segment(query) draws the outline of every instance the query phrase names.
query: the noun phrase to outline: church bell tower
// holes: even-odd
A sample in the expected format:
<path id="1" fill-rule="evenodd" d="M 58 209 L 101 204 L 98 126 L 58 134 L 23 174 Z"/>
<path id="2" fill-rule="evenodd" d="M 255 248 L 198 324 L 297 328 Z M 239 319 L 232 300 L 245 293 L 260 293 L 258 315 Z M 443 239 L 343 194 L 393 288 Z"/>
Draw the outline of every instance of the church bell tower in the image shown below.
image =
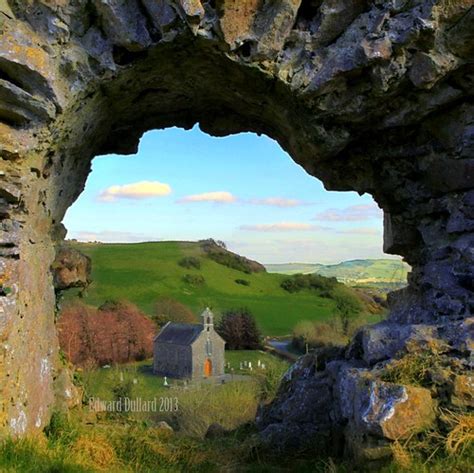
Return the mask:
<path id="1" fill-rule="evenodd" d="M 214 316 L 210 309 L 208 308 L 207 307 L 201 315 L 202 319 L 202 323 L 205 331 L 210 331 L 214 328 L 214 324 L 213 322 Z"/>

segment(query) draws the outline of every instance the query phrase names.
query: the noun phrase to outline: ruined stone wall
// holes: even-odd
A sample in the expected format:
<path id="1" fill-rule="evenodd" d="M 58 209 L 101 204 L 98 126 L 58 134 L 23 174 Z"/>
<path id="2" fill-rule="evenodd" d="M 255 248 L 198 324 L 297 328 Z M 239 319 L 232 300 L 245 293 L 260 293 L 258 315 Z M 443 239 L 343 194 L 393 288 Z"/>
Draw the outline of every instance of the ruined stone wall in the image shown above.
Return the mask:
<path id="1" fill-rule="evenodd" d="M 42 428 L 65 390 L 61 380 L 54 316 L 55 296 L 50 268 L 55 256 L 54 245 L 65 236 L 61 218 L 83 189 L 93 156 L 103 153 L 133 153 L 144 130 L 174 126 L 189 128 L 198 122 L 203 130 L 217 137 L 246 130 L 270 135 L 309 173 L 321 179 L 328 189 L 370 192 L 385 212 L 385 251 L 403 255 L 413 268 L 408 289 L 391 296 L 391 323 L 400 327 L 414 322 L 455 324 L 473 313 L 474 175 L 473 73 L 474 43 L 474 12 L 472 0 L 147 0 L 5 0 L 0 2 L 0 393 L 0 430 L 19 434 Z"/>

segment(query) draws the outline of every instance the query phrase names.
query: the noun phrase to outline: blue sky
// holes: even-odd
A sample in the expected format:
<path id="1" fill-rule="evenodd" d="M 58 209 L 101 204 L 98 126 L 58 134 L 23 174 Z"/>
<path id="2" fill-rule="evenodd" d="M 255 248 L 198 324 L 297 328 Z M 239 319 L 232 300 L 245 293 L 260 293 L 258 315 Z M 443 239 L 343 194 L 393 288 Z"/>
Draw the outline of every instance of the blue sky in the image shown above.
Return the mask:
<path id="1" fill-rule="evenodd" d="M 125 242 L 160 240 L 196 240 L 211 237 L 225 241 L 230 249 L 265 263 L 284 262 L 337 262 L 348 259 L 385 257 L 382 251 L 382 215 L 371 197 L 351 192 L 330 192 L 325 190 L 321 182 L 308 174 L 299 166 L 270 138 L 247 133 L 221 138 L 209 137 L 196 127 L 189 131 L 176 128 L 148 132 L 141 138 L 138 155 L 132 156 L 109 155 L 96 157 L 84 191 L 67 213 L 64 222 L 68 231 L 68 237 L 86 241 Z"/>

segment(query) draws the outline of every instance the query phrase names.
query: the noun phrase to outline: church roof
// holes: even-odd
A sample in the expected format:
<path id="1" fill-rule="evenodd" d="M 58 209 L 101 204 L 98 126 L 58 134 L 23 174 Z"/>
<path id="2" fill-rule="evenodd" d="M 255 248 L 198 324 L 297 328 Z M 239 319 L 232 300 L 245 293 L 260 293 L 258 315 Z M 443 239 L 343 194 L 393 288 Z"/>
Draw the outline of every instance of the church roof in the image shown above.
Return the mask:
<path id="1" fill-rule="evenodd" d="M 192 344 L 203 330 L 203 324 L 196 324 L 176 323 L 168 322 L 161 330 L 155 338 L 154 340 L 160 343 L 183 345 L 188 345 Z"/>

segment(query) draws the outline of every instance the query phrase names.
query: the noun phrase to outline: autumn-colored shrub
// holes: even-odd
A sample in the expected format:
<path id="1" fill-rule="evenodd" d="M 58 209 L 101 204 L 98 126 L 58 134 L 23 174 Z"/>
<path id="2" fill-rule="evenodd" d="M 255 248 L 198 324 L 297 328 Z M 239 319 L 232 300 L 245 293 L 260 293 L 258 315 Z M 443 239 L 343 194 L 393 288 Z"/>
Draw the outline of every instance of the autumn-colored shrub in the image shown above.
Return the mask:
<path id="1" fill-rule="evenodd" d="M 58 334 L 61 348 L 68 360 L 77 365 L 83 366 L 88 365 L 92 362 L 98 365 L 125 362 L 144 359 L 152 356 L 153 344 L 153 338 L 156 332 L 156 325 L 132 303 L 125 301 L 109 301 L 97 309 L 78 302 L 70 303 L 62 309 L 58 322 Z"/>
<path id="2" fill-rule="evenodd" d="M 295 325 L 293 332 L 292 345 L 301 352 L 305 351 L 307 347 L 311 349 L 327 346 L 343 346 L 348 343 L 348 339 L 338 328 L 335 323 L 316 323 L 312 321 L 302 321 Z"/>

